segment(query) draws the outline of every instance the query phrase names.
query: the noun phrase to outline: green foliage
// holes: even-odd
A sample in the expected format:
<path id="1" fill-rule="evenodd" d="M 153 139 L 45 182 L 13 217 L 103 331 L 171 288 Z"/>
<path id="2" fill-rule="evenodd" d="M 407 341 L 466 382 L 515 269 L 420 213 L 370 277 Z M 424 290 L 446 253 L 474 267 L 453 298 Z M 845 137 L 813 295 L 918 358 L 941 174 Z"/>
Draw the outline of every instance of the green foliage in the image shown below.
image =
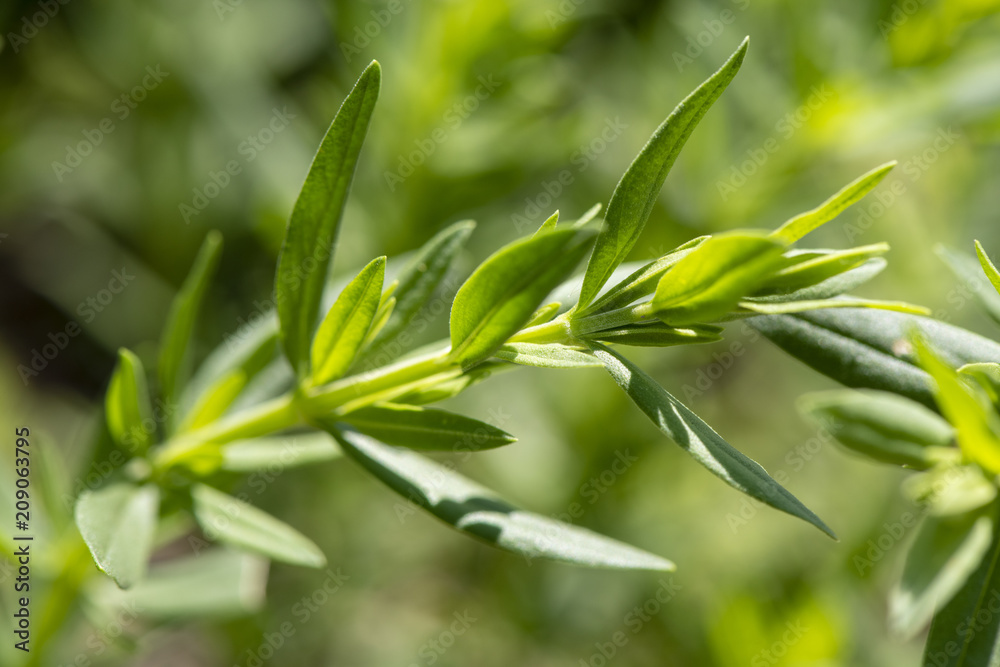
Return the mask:
<path id="1" fill-rule="evenodd" d="M 344 206 L 380 87 L 381 69 L 377 62 L 373 62 L 364 72 L 338 112 L 318 150 L 289 219 L 288 227 L 278 260 L 275 288 L 278 314 L 281 322 L 281 338 L 286 355 L 300 378 L 308 376 L 309 353 L 315 325 Z"/>
<path id="2" fill-rule="evenodd" d="M 118 446 L 130 450 L 145 451 L 153 441 L 155 435 L 148 427 L 153 424 L 151 402 L 143 365 L 135 354 L 124 348 L 118 352 L 118 364 L 114 372 L 105 397 L 105 413 L 108 427 L 113 439 Z"/>
<path id="3" fill-rule="evenodd" d="M 433 462 L 405 449 L 395 449 L 375 439 L 328 423 L 326 427 L 338 439 L 345 453 L 400 495 L 457 529 L 502 549 L 521 555 L 528 560 L 539 557 L 594 567 L 630 569 L 673 570 L 675 565 L 667 560 L 567 523 L 518 509 L 500 498 L 493 492 L 469 480 L 448 467 Z"/>
<path id="4" fill-rule="evenodd" d="M 95 491 L 87 491 L 80 495 L 75 508 L 75 520 L 82 536 L 89 548 L 98 567 L 112 577 L 121 588 L 128 588 L 142 579 L 146 571 L 154 533 L 156 528 L 159 505 L 159 490 L 154 484 L 140 486 L 126 482 L 115 482 Z"/>
<path id="5" fill-rule="evenodd" d="M 293 528 L 262 511 L 235 498 L 203 484 L 195 484 L 191 490 L 194 516 L 207 535 L 224 543 L 249 550 L 279 561 L 311 567 L 323 567 L 327 559 L 316 545 Z"/>
<path id="6" fill-rule="evenodd" d="M 555 212 L 532 234 L 509 242 L 476 267 L 457 291 L 451 305 L 449 339 L 399 357 L 405 332 L 439 292 L 474 227 L 468 220 L 447 227 L 427 242 L 387 288 L 385 257 L 372 260 L 336 296 L 328 290 L 327 272 L 345 201 L 379 90 L 379 65 L 368 66 L 344 102 L 321 145 L 290 217 L 276 275 L 277 317 L 265 318 L 253 331 L 212 351 L 190 379 L 180 371 L 194 328 L 194 317 L 219 254 L 219 238 L 210 235 L 175 305 L 161 355 L 161 394 L 180 397 L 180 417 L 165 425 L 162 443 L 148 431 L 128 468 L 130 482 L 118 482 L 81 497 L 76 511 L 82 534 L 100 566 L 124 586 L 141 580 L 154 527 L 177 524 L 182 532 L 200 524 L 207 539 L 288 563 L 322 568 L 326 560 L 317 546 L 290 526 L 219 489 L 234 474 L 323 463 L 345 455 L 396 492 L 458 530 L 528 558 L 541 557 L 600 567 L 670 570 L 672 562 L 581 528 L 517 509 L 458 473 L 451 461 L 430 461 L 411 449 L 469 453 L 512 444 L 515 436 L 473 418 L 423 406 L 449 398 L 498 372 L 525 366 L 558 369 L 602 366 L 666 437 L 735 489 L 812 524 L 832 536 L 831 529 L 749 458 L 732 446 L 665 389 L 609 345 L 663 347 L 714 342 L 723 338 L 722 323 L 769 309 L 791 311 L 851 305 L 918 310 L 904 304 L 829 298 L 862 284 L 884 266 L 884 243 L 842 251 L 794 249 L 791 244 L 873 188 L 889 166 L 864 175 L 817 209 L 787 223 L 777 232 L 745 230 L 695 238 L 628 273 L 621 265 L 641 234 L 672 163 L 696 125 L 736 74 L 748 48 L 745 41 L 721 69 L 680 104 L 659 127 L 617 185 L 600 231 L 593 230 L 598 204 L 574 222 L 561 224 Z M 108 424 L 117 442 L 148 421 L 149 397 L 139 359 L 124 351 L 108 394 Z M 913 442 L 886 449 L 915 461 Z M 158 525 L 158 489 L 170 500 Z M 580 284 L 572 275 L 594 246 Z M 320 303 L 333 304 L 317 328 Z M 949 449 L 936 440 L 920 453 Z M 600 293 L 614 274 L 625 277 Z M 582 285 L 576 304 L 570 302 L 576 284 Z M 144 530 L 142 541 L 122 536 Z"/>
<path id="7" fill-rule="evenodd" d="M 605 224 L 598 238 L 584 277 L 579 302 L 580 308 L 585 308 L 597 295 L 615 268 L 625 260 L 643 230 L 668 173 L 680 151 L 703 116 L 724 91 L 740 69 L 749 45 L 748 37 L 721 68 L 679 104 L 659 127 L 622 177 L 611 198 L 605 217 Z"/>
<path id="8" fill-rule="evenodd" d="M 890 600 L 890 623 L 897 632 L 911 637 L 932 622 L 923 664 L 962 666 L 996 664 L 1000 656 L 1000 616 L 986 606 L 997 591 L 997 563 L 1000 556 L 1000 531 L 997 524 L 1000 459 L 1000 347 L 993 341 L 944 323 L 884 311 L 860 314 L 856 311 L 759 319 L 754 324 L 786 351 L 848 386 L 875 388 L 885 391 L 831 392 L 805 398 L 800 407 L 831 426 L 831 431 L 843 445 L 877 461 L 921 470 L 903 483 L 904 492 L 926 512 L 919 531 L 911 544 L 901 579 Z M 976 260 L 941 248 L 939 254 L 961 279 L 970 279 Z M 981 268 L 994 287 L 1000 290 L 1000 279 L 979 242 L 975 246 Z M 996 315 L 997 294 L 981 293 L 978 300 L 991 315 Z"/>
<path id="9" fill-rule="evenodd" d="M 312 372 L 310 380 L 312 384 L 325 384 L 342 376 L 352 364 L 366 337 L 379 309 L 385 270 L 385 257 L 380 257 L 368 264 L 342 291 L 322 322 L 312 342 L 311 362 Z"/>

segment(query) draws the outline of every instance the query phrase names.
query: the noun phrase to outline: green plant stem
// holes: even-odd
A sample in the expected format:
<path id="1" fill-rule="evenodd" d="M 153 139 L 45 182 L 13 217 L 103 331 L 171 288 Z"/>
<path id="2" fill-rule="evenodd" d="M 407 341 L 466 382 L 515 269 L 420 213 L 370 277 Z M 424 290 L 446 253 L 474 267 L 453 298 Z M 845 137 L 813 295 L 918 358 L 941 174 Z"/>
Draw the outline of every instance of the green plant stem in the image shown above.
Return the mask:
<path id="1" fill-rule="evenodd" d="M 652 306 L 648 303 L 638 304 L 576 319 L 572 321 L 572 334 L 577 337 L 627 325 L 652 321 L 656 319 L 652 311 Z"/>
<path id="2" fill-rule="evenodd" d="M 444 343 L 431 352 L 370 371 L 361 372 L 325 385 L 288 393 L 248 410 L 226 417 L 204 427 L 179 435 L 159 448 L 152 457 L 154 473 L 159 473 L 200 453 L 211 444 L 216 446 L 239 439 L 260 437 L 298 425 L 310 423 L 318 417 L 344 413 L 375 402 L 391 400 L 418 386 L 435 383 L 460 376 L 464 369 L 452 361 L 449 347 Z M 593 316 L 571 323 L 570 312 L 550 322 L 525 329 L 510 338 L 508 342 L 557 343 L 577 343 L 574 332 L 580 322 L 584 324 L 584 331 L 598 330 L 642 320 L 641 306 Z"/>

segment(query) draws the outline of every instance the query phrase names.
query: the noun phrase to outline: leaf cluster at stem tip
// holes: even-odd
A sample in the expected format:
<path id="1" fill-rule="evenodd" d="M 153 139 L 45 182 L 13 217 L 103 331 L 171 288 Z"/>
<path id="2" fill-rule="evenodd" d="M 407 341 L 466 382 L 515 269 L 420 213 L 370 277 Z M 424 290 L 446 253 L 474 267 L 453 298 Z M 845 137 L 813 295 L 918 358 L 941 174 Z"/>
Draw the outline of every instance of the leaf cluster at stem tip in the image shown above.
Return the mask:
<path id="1" fill-rule="evenodd" d="M 212 540 L 273 559 L 316 568 L 326 563 L 321 550 L 298 530 L 230 495 L 217 480 L 219 472 L 246 472 L 280 460 L 282 465 L 309 465 L 339 457 L 355 461 L 375 478 L 456 529 L 502 549 L 592 566 L 669 570 L 670 561 L 587 530 L 515 508 L 493 492 L 423 455 L 428 451 L 470 451 L 510 445 L 516 438 L 495 425 L 427 405 L 452 397 L 497 372 L 522 366 L 563 369 L 601 367 L 666 437 L 731 487 L 833 534 L 827 525 L 777 482 L 615 348 L 709 344 L 722 338 L 724 322 L 760 314 L 851 307 L 923 312 L 908 304 L 844 297 L 884 268 L 884 243 L 843 250 L 802 250 L 792 245 L 874 189 L 894 163 L 868 171 L 813 209 L 769 230 L 745 229 L 698 237 L 647 263 L 626 263 L 656 205 L 663 184 L 689 136 L 737 75 L 750 43 L 746 39 L 726 62 L 667 116 L 620 179 L 602 219 L 597 205 L 575 221 L 561 221 L 557 211 L 534 233 L 504 245 L 477 266 L 452 296 L 447 286 L 475 223 L 463 220 L 440 231 L 403 268 L 380 256 L 358 270 L 336 294 L 328 279 L 346 201 L 380 91 L 381 68 L 371 62 L 347 96 L 321 142 L 290 215 L 275 274 L 276 315 L 235 345 L 222 345 L 189 374 L 194 323 L 222 249 L 219 235 L 210 234 L 170 312 L 156 379 L 148 381 L 141 358 L 124 349 L 105 398 L 107 422 L 112 441 L 143 462 L 79 499 L 76 522 L 98 565 L 124 587 L 142 578 L 157 523 L 170 515 L 200 526 Z M 401 343 L 432 300 L 451 299 L 447 339 L 407 352 Z M 178 405 L 172 416 L 150 433 L 151 397 L 157 393 Z M 306 437 L 313 436 L 292 456 L 272 444 L 278 439 Z"/>

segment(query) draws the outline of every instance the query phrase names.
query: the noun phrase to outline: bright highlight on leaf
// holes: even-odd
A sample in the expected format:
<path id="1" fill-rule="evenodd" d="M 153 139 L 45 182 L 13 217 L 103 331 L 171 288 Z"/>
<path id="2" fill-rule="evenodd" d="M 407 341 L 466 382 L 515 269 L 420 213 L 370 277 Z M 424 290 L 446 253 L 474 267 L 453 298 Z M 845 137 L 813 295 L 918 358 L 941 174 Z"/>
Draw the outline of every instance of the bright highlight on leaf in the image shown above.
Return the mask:
<path id="1" fill-rule="evenodd" d="M 585 230 L 558 229 L 511 243 L 484 261 L 460 288 L 453 303 L 450 322 L 453 361 L 463 366 L 469 366 L 488 357 L 529 320 L 548 293 L 564 280 L 580 261 L 590 245 L 593 234 Z"/>
<path id="2" fill-rule="evenodd" d="M 623 357 L 603 346 L 595 346 L 594 354 L 602 361 L 614 380 L 661 431 L 711 472 L 733 487 L 773 507 L 811 523 L 833 538 L 835 534 L 814 514 L 767 474 L 763 468 L 734 448 L 685 406 L 637 367 Z"/>
<path id="3" fill-rule="evenodd" d="M 122 588 L 129 588 L 141 580 L 145 575 L 155 532 L 159 507 L 159 489 L 153 485 L 138 486 L 124 482 L 116 482 L 95 491 L 86 491 L 80 495 L 75 508 L 75 520 L 82 536 L 99 568 L 110 576 Z"/>
<path id="4" fill-rule="evenodd" d="M 195 517 L 209 538 L 260 553 L 273 559 L 298 565 L 318 568 L 326 565 L 326 559 L 322 552 L 313 542 L 291 527 L 259 509 L 204 484 L 197 484 L 192 489 L 193 510 Z"/>
<path id="5" fill-rule="evenodd" d="M 325 426 L 335 436 L 346 453 L 394 491 L 460 531 L 528 559 L 544 558 L 593 567 L 671 571 L 676 568 L 670 561 L 582 528 L 547 517 L 518 509 L 500 498 L 493 492 L 469 480 L 449 467 L 433 462 L 409 450 L 393 448 L 373 438 L 349 429 L 340 429 L 331 423 Z"/>
<path id="6" fill-rule="evenodd" d="M 155 422 L 152 416 L 152 408 L 143 364 L 136 355 L 123 347 L 118 353 L 118 363 L 111 380 L 105 399 L 105 411 L 108 427 L 113 439 L 118 446 L 133 453 L 141 453 L 147 449 L 153 441 L 155 433 Z"/>
<path id="7" fill-rule="evenodd" d="M 362 432 L 388 444 L 420 450 L 433 450 L 467 452 L 496 448 L 517 441 L 514 436 L 496 427 L 472 418 L 438 409 L 388 403 L 382 403 L 359 409 L 344 415 L 343 420 Z"/>
<path id="8" fill-rule="evenodd" d="M 673 326 L 715 321 L 721 318 L 734 308 L 743 297 L 753 292 L 779 265 L 784 246 L 763 233 L 746 231 L 720 234 L 708 239 L 684 257 L 661 277 L 650 305 L 653 313 L 664 322 Z"/>
<path id="9" fill-rule="evenodd" d="M 372 62 L 365 70 L 337 113 L 317 152 L 291 214 L 277 265 L 275 291 L 283 348 L 298 377 L 303 379 L 308 375 L 309 353 L 321 301 L 345 203 L 380 87 L 381 71 L 378 62 Z"/>
<path id="10" fill-rule="evenodd" d="M 799 215 L 789 220 L 773 233 L 774 238 L 786 244 L 793 243 L 838 216 L 841 212 L 861 199 L 877 185 L 897 163 L 892 161 L 867 172 L 852 182 L 814 209 Z"/>
<path id="11" fill-rule="evenodd" d="M 381 299 L 386 257 L 379 257 L 367 265 L 343 290 L 321 324 L 313 341 L 311 350 L 312 384 L 325 384 L 340 377 L 349 369 L 364 341 L 375 317 Z"/>
<path id="12" fill-rule="evenodd" d="M 193 332 L 196 317 L 220 258 L 223 238 L 219 232 L 213 231 L 206 236 L 190 273 L 174 300 L 166 323 L 162 342 L 158 367 L 161 391 L 165 402 L 169 404 L 174 401 L 178 385 L 184 383 L 188 377 L 186 365 L 189 361 L 189 342 Z"/>
<path id="13" fill-rule="evenodd" d="M 680 151 L 701 119 L 726 88 L 739 70 L 749 45 L 747 37 L 735 52 L 720 69 L 680 103 L 655 132 L 625 173 L 615 189 L 605 215 L 605 224 L 599 235 L 584 277 L 578 307 L 583 310 L 591 303 L 617 266 L 623 262 L 635 244 L 643 230 L 665 180 Z"/>

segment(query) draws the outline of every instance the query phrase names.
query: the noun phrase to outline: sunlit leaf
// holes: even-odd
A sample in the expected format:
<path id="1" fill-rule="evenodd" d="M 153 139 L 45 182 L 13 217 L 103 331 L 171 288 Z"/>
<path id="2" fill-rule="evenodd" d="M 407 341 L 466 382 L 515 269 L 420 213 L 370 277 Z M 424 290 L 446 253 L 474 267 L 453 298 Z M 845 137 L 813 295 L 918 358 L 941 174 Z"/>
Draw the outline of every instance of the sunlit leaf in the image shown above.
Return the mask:
<path id="1" fill-rule="evenodd" d="M 462 532 L 480 539 L 494 546 L 523 556 L 528 559 L 540 557 L 593 567 L 654 570 L 674 570 L 674 565 L 670 561 L 582 528 L 547 517 L 518 509 L 500 498 L 493 492 L 455 472 L 453 468 L 432 461 L 410 450 L 391 447 L 357 431 L 327 424 L 326 428 L 337 438 L 345 452 L 382 482 L 405 499 L 407 504 L 397 504 L 397 515 L 403 518 L 419 506 Z"/>
<path id="2" fill-rule="evenodd" d="M 125 482 L 117 482 L 93 491 L 85 491 L 80 495 L 75 508 L 75 521 L 82 536 L 99 568 L 110 576 L 122 588 L 128 588 L 142 579 L 146 571 L 155 532 L 159 507 L 159 491 L 155 485 L 139 486 Z"/>
<path id="3" fill-rule="evenodd" d="M 939 416 L 922 405 L 903 397 L 886 392 L 867 390 L 834 390 L 826 392 L 809 394 L 799 402 L 800 409 L 817 420 L 846 447 L 877 461 L 923 469 L 949 457 L 950 452 L 959 453 L 949 447 L 954 437 L 954 428 Z"/>
<path id="4" fill-rule="evenodd" d="M 311 382 L 318 385 L 330 382 L 340 377 L 348 370 L 367 335 L 380 303 L 385 271 L 385 257 L 379 257 L 367 265 L 343 290 L 321 323 L 312 344 L 311 355 Z"/>
<path id="5" fill-rule="evenodd" d="M 632 363 L 609 349 L 595 344 L 594 354 L 602 361 L 614 380 L 661 431 L 711 472 L 733 487 L 775 508 L 807 521 L 829 535 L 835 537 L 830 528 L 766 473 L 762 467 L 734 448 L 685 406 Z"/>
<path id="6" fill-rule="evenodd" d="M 584 309 L 598 294 L 610 275 L 631 251 L 643 230 L 668 173 L 682 148 L 698 123 L 736 75 L 744 59 L 749 43 L 748 37 L 720 69 L 683 100 L 657 129 L 622 177 L 611 198 L 605 217 L 605 223 L 596 242 L 584 279 L 579 300 L 579 308 Z"/>
<path id="7" fill-rule="evenodd" d="M 296 373 L 301 379 L 308 375 L 309 354 L 323 292 L 344 206 L 380 87 L 381 71 L 377 62 L 373 62 L 364 71 L 342 105 L 326 134 L 314 159 L 291 214 L 278 261 L 275 289 L 283 349 Z"/>
<path id="8" fill-rule="evenodd" d="M 587 351 L 582 351 L 568 346 L 555 343 L 547 344 L 538 344 L 522 342 L 507 343 L 497 350 L 494 355 L 498 358 L 515 364 L 529 366 L 545 368 L 562 368 L 599 367 L 604 365 Z"/>
<path id="9" fill-rule="evenodd" d="M 908 638 L 925 627 L 935 612 L 949 602 L 980 564 L 991 542 L 993 522 L 990 517 L 972 513 L 946 517 L 927 516 L 923 519 L 915 540 L 910 547 L 901 579 L 890 598 L 890 621 L 895 631 Z"/>
<path id="10" fill-rule="evenodd" d="M 743 297 L 756 291 L 764 280 L 776 270 L 780 263 L 784 246 L 774 241 L 764 233 L 746 231 L 721 234 L 708 239 L 684 257 L 661 277 L 650 305 L 654 314 L 665 323 L 675 326 L 718 320 L 732 310 Z"/>
<path id="11" fill-rule="evenodd" d="M 567 277 L 586 253 L 594 234 L 588 231 L 568 228 L 556 230 L 516 241 L 502 248 L 484 261 L 460 288 L 453 303 L 451 314 L 452 357 L 456 363 L 466 366 L 487 358 L 529 320 L 546 295 Z"/>
<path id="12" fill-rule="evenodd" d="M 399 285 L 394 294 L 396 301 L 389 319 L 368 346 L 364 358 L 381 352 L 384 345 L 393 340 L 411 324 L 432 297 L 445 278 L 456 257 L 475 228 L 475 222 L 462 220 L 441 231 L 426 243 L 398 277 Z"/>
<path id="13" fill-rule="evenodd" d="M 161 395 L 168 404 L 173 402 L 178 392 L 178 385 L 185 383 L 187 370 L 186 365 L 189 361 L 189 345 L 198 311 L 218 263 L 222 246 L 222 235 L 218 232 L 212 230 L 205 238 L 191 271 L 174 299 L 167 319 L 161 344 L 158 368 Z"/>
<path id="14" fill-rule="evenodd" d="M 473 451 L 496 448 L 517 441 L 514 436 L 496 427 L 472 418 L 438 409 L 388 403 L 383 403 L 357 409 L 345 415 L 341 418 L 360 431 L 388 444 L 420 450 L 463 451 Z"/>
<path id="15" fill-rule="evenodd" d="M 262 554 L 276 560 L 311 567 L 323 567 L 326 563 L 326 559 L 321 550 L 310 540 L 290 526 L 255 507 L 204 484 L 195 484 L 191 491 L 194 515 L 209 538 Z"/>
<path id="16" fill-rule="evenodd" d="M 722 339 L 722 328 L 709 325 L 701 325 L 678 328 L 657 322 L 650 324 L 632 325 L 601 331 L 587 335 L 588 339 L 606 343 L 648 347 L 662 347 L 676 345 L 697 344 L 714 342 Z"/>
<path id="17" fill-rule="evenodd" d="M 965 583 L 947 604 L 935 614 L 925 648 L 923 665 L 938 667 L 991 667 L 1000 664 L 1000 613 L 994 611 L 997 607 L 997 592 L 1000 588 L 1000 525 L 997 521 L 997 509 L 994 505 L 992 509 L 992 540 L 984 557 Z"/>
<path id="18" fill-rule="evenodd" d="M 785 243 L 792 243 L 838 216 L 841 212 L 861 199 L 877 185 L 897 163 L 893 161 L 869 171 L 850 183 L 817 207 L 788 220 L 778 229 L 772 233 L 775 238 Z"/>
<path id="19" fill-rule="evenodd" d="M 105 413 L 108 427 L 113 439 L 118 446 L 134 454 L 139 454 L 145 451 L 153 441 L 155 433 L 155 423 L 153 419 L 149 393 L 143 364 L 135 354 L 122 347 L 118 353 L 118 363 L 112 376 L 105 398 Z"/>
<path id="20" fill-rule="evenodd" d="M 943 414 L 955 426 L 958 444 L 969 459 L 979 464 L 992 473 L 1000 473 L 1000 418 L 978 388 L 962 382 L 957 372 L 942 361 L 919 336 L 913 340 L 921 366 L 934 379 L 934 394 Z"/>

